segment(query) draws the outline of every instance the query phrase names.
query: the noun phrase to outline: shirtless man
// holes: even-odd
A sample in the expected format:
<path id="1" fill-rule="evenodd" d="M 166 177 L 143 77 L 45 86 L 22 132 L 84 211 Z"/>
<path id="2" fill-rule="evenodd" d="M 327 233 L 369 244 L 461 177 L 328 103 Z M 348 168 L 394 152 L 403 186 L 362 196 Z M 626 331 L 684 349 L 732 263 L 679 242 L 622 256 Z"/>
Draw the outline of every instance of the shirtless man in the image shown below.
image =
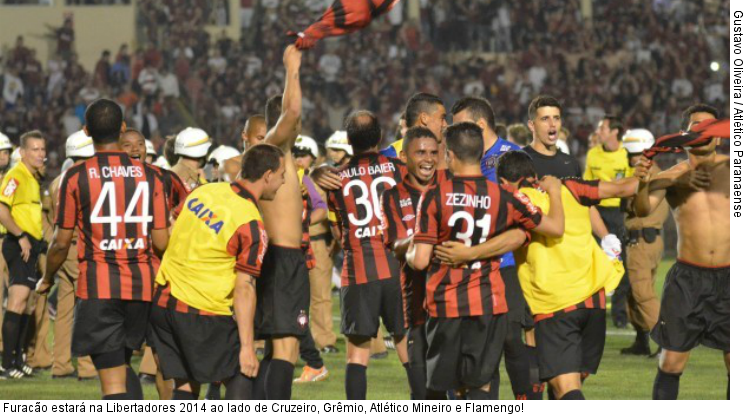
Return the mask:
<path id="1" fill-rule="evenodd" d="M 649 177 L 651 161 L 644 157 L 636 168 L 636 176 L 642 180 L 634 206 L 639 216 L 646 216 L 666 199 L 671 207 L 678 233 L 678 262 L 669 270 L 664 287 L 659 320 L 652 332 L 652 337 L 662 348 L 658 370 L 653 389 L 653 399 L 677 399 L 680 379 L 693 348 L 700 344 L 723 351 L 726 367 L 730 371 L 730 204 L 729 192 L 730 164 L 728 156 L 717 155 L 716 148 L 721 139 L 715 138 L 708 145 L 687 148 L 688 159 L 665 171 Z M 684 111 L 684 128 L 688 130 L 700 122 L 718 117 L 718 111 L 710 106 L 697 104 Z"/>
<path id="2" fill-rule="evenodd" d="M 254 115 L 249 117 L 245 124 L 241 135 L 243 146 L 243 151 L 247 150 L 250 146 L 260 143 L 265 139 L 267 133 L 266 118 L 262 115 Z M 242 154 L 227 160 L 226 159 L 224 169 L 226 174 L 228 174 L 233 181 L 238 176 L 241 165 Z"/>
<path id="3" fill-rule="evenodd" d="M 285 184 L 278 190 L 274 201 L 260 201 L 259 205 L 264 217 L 264 222 L 270 242 L 264 261 L 261 275 L 257 283 L 256 335 L 271 342 L 271 355 L 266 355 L 260 367 L 266 367 L 264 388 L 268 399 L 290 399 L 294 367 L 298 357 L 299 339 L 308 331 L 309 289 L 309 276 L 304 253 L 301 248 L 303 204 L 299 176 L 286 176 Z M 287 173 L 296 173 L 297 169 L 291 154 L 291 147 L 299 134 L 302 103 L 299 72 L 302 53 L 293 46 L 288 46 L 283 57 L 286 73 L 284 97 L 277 96 L 268 100 L 266 107 L 266 126 L 271 127 L 264 141 L 282 149 L 285 154 L 284 161 Z"/>

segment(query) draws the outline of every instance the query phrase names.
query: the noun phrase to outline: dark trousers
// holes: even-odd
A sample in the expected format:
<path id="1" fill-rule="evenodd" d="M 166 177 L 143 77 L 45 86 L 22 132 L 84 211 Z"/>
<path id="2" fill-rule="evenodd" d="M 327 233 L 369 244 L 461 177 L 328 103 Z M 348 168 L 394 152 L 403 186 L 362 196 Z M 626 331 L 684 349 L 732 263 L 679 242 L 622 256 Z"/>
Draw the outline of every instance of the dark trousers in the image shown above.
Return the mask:
<path id="1" fill-rule="evenodd" d="M 622 251 L 623 264 L 626 271 L 622 278 L 620 283 L 611 298 L 611 315 L 614 323 L 624 325 L 628 323 L 628 314 L 626 305 L 627 297 L 630 291 L 630 285 L 627 272 L 626 259 L 627 258 L 625 245 L 626 239 L 626 232 L 624 224 L 624 216 L 619 207 L 605 207 L 597 206 L 599 213 L 609 232 L 617 236 L 623 244 Z"/>

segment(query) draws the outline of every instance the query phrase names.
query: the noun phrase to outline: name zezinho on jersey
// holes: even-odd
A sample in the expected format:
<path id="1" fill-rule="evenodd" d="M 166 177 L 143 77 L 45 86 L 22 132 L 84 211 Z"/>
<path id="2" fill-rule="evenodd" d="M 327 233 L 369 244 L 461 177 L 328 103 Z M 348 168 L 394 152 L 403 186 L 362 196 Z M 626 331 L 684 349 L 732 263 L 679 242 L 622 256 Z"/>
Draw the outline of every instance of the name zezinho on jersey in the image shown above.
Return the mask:
<path id="1" fill-rule="evenodd" d="M 491 198 L 487 196 L 472 195 L 463 193 L 447 193 L 446 195 L 447 199 L 446 204 L 448 206 L 465 206 L 469 207 L 485 209 L 489 209 L 491 205 Z"/>
<path id="2" fill-rule="evenodd" d="M 100 174 L 97 167 L 92 167 L 88 169 L 89 177 L 98 179 L 102 177 L 104 178 L 123 177 L 132 177 L 136 178 L 143 177 L 144 175 L 141 167 L 137 166 L 114 166 L 112 167 L 104 166 L 100 168 Z"/>

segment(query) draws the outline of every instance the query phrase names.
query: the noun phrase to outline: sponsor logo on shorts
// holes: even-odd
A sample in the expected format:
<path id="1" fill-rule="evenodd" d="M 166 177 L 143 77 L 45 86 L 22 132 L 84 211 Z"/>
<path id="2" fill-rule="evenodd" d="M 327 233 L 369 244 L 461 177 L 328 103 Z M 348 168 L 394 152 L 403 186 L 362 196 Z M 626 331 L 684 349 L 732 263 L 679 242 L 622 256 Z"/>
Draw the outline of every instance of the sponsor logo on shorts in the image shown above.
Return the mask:
<path id="1" fill-rule="evenodd" d="M 297 322 L 301 329 L 305 329 L 307 326 L 309 321 L 308 316 L 305 310 L 300 310 L 300 312 L 297 318 Z"/>

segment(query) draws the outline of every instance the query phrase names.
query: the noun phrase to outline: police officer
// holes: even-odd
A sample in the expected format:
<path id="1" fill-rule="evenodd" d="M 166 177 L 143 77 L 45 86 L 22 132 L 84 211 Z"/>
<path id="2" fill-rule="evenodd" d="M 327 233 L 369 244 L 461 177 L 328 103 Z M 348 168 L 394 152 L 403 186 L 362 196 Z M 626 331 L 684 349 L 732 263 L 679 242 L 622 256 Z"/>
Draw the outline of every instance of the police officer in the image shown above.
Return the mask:
<path id="1" fill-rule="evenodd" d="M 25 362 L 24 357 L 26 334 L 32 315 L 34 307 L 27 303 L 39 277 L 37 266 L 38 256 L 43 252 L 42 213 L 40 186 L 39 181 L 44 167 L 46 156 L 45 139 L 40 131 L 29 131 L 20 137 L 20 149 L 21 161 L 5 175 L 0 187 L 0 222 L 9 233 L 4 240 L 2 251 L 9 268 L 9 283 L 7 311 L 3 320 L 3 354 L 0 378 L 19 378 L 30 375 L 33 371 Z"/>
<path id="2" fill-rule="evenodd" d="M 626 202 L 625 209 L 627 215 L 625 223 L 628 234 L 628 240 L 626 252 L 626 263 L 631 291 L 628 295 L 628 310 L 630 322 L 636 331 L 636 340 L 630 347 L 621 349 L 621 354 L 632 355 L 650 355 L 649 332 L 655 325 L 659 317 L 660 301 L 654 290 L 655 274 L 663 254 L 662 227 L 669 213 L 669 206 L 665 199 L 659 206 L 646 217 L 639 217 L 634 213 L 632 202 Z M 624 135 L 622 145 L 627 150 L 630 165 L 634 166 L 638 161 L 644 150 L 654 145 L 654 136 L 646 129 L 631 129 Z M 652 175 L 659 172 L 660 168 L 654 163 L 651 170 Z"/>
<path id="3" fill-rule="evenodd" d="M 178 159 L 177 163 L 170 169 L 179 176 L 189 192 L 198 186 L 207 183 L 201 170 L 205 165 L 207 155 L 212 143 L 208 134 L 203 129 L 189 127 L 181 131 L 176 137 L 174 147 L 174 152 Z"/>
<path id="4" fill-rule="evenodd" d="M 65 262 L 57 274 L 58 280 L 57 299 L 57 313 L 54 326 L 52 378 L 72 378 L 76 377 L 81 380 L 96 378 L 97 373 L 91 359 L 87 356 L 78 358 L 78 369 L 76 374 L 72 361 L 71 352 L 72 331 L 76 281 L 79 276 L 76 244 L 78 236 L 77 231 L 73 234 L 73 240 Z M 67 138 L 65 148 L 66 158 L 70 159 L 72 164 L 91 157 L 95 154 L 92 139 L 81 130 L 72 134 Z M 50 214 L 52 218 L 56 212 L 57 196 L 60 182 L 64 172 L 53 180 L 49 188 L 49 194 L 51 202 Z"/>

